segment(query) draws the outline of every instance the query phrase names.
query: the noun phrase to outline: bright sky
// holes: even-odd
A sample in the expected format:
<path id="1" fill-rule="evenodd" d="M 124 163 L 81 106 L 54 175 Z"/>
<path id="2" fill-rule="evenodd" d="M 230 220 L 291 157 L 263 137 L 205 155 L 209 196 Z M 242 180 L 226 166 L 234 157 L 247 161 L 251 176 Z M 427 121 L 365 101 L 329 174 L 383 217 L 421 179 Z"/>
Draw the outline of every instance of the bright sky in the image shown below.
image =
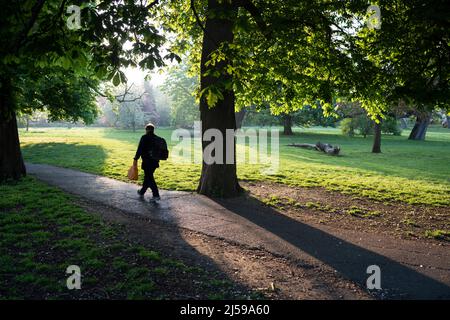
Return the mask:
<path id="1" fill-rule="evenodd" d="M 148 72 L 143 70 L 139 68 L 132 68 L 130 67 L 125 70 L 125 74 L 127 78 L 129 83 L 134 83 L 137 85 L 143 83 Z M 150 72 L 150 81 L 153 86 L 156 87 L 160 85 L 164 82 L 165 77 L 164 73 L 161 72 L 156 69 Z M 124 49 L 129 50 L 132 46 L 131 42 L 128 41 L 123 44 Z M 163 47 L 161 50 L 165 50 Z"/>
<path id="2" fill-rule="evenodd" d="M 127 78 L 129 83 L 135 83 L 136 85 L 141 84 L 143 84 L 145 76 L 148 73 L 138 68 L 128 68 L 125 70 L 125 74 Z M 160 85 L 164 82 L 165 78 L 165 74 L 160 72 L 156 70 L 155 70 L 151 72 L 150 73 L 150 81 L 154 87 L 156 87 Z"/>

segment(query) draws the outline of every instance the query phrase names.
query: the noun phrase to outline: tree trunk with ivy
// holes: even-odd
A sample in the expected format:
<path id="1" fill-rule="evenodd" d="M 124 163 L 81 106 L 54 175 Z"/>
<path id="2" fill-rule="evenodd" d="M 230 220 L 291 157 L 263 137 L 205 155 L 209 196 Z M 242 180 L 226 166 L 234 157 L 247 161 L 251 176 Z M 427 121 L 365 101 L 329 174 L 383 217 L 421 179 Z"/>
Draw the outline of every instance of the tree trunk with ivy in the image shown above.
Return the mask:
<path id="1" fill-rule="evenodd" d="M 237 8 L 225 1 L 213 0 L 208 0 L 208 7 L 206 15 L 206 21 L 203 39 L 201 61 L 201 78 L 200 80 L 201 90 L 206 88 L 215 86 L 220 88 L 224 99 L 219 99 L 213 108 L 207 104 L 207 99 L 203 96 L 200 101 L 200 116 L 202 123 L 202 137 L 207 129 L 217 129 L 222 133 L 223 141 L 223 163 L 219 163 L 207 164 L 203 158 L 201 175 L 199 185 L 197 190 L 200 194 L 217 197 L 230 197 L 238 195 L 242 190 L 238 183 L 235 160 L 232 164 L 226 164 L 227 152 L 225 137 L 226 137 L 226 129 L 236 129 L 235 110 L 235 96 L 233 90 L 224 88 L 223 83 L 227 81 L 231 81 L 231 76 L 225 72 L 225 68 L 229 61 L 221 61 L 213 65 L 211 64 L 207 65 L 212 53 L 218 49 L 221 45 L 233 42 L 233 29 L 234 23 L 237 13 Z M 204 74 L 210 70 L 218 71 L 220 75 L 216 77 Z M 212 141 L 202 141 L 202 147 L 203 151 Z M 235 151 L 235 141 L 233 136 L 233 147 Z"/>

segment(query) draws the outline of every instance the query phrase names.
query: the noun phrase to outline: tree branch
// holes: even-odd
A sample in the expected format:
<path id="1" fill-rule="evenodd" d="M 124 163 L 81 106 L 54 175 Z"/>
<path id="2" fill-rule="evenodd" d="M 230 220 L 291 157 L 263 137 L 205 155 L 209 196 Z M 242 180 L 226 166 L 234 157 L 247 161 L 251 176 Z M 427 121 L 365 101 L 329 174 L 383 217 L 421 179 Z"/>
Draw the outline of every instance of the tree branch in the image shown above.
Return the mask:
<path id="1" fill-rule="evenodd" d="M 265 37 L 269 39 L 271 32 L 267 26 L 267 25 L 262 17 L 261 11 L 253 4 L 251 0 L 233 0 L 233 3 L 235 6 L 244 8 L 247 12 L 249 12 L 255 21 L 258 27 Z"/>
<path id="2" fill-rule="evenodd" d="M 196 10 L 194 0 L 191 0 L 190 2 L 190 6 L 193 12 L 195 18 L 198 25 L 202 30 L 205 36 L 209 38 L 216 47 L 220 46 L 219 45 L 211 35 L 207 32 L 205 27 L 201 22 L 200 18 L 197 11 Z"/>
<path id="3" fill-rule="evenodd" d="M 125 90 L 123 94 L 121 94 L 113 96 L 117 101 L 121 103 L 132 102 L 142 99 L 142 98 L 146 93 L 144 92 L 139 96 L 132 99 L 126 99 L 126 97 L 129 93 L 134 83 L 133 83 L 128 87 L 126 84 L 125 89 Z M 92 85 L 89 81 L 86 81 L 86 84 L 96 93 L 100 96 L 105 98 L 109 98 L 112 96 L 109 96 L 103 92 L 99 91 L 97 87 Z"/>
<path id="4" fill-rule="evenodd" d="M 134 99 L 125 99 L 126 97 L 129 93 L 134 84 L 133 82 L 129 87 L 126 84 L 125 88 L 125 92 L 122 94 L 115 96 L 116 100 L 121 103 L 132 102 L 142 99 L 142 98 L 145 94 L 145 92 L 144 92 L 138 97 L 132 98 Z M 119 98 L 120 97 L 122 98 Z"/>
<path id="5" fill-rule="evenodd" d="M 207 33 L 205 27 L 201 22 L 200 18 L 196 10 L 194 0 L 191 0 L 190 2 L 190 6 L 193 12 L 194 16 L 196 20 L 197 25 L 201 28 L 205 35 Z"/>
<path id="6" fill-rule="evenodd" d="M 146 9 L 150 9 L 154 6 L 158 4 L 159 4 L 159 0 L 156 0 L 150 3 L 150 4 L 146 6 Z"/>
<path id="7" fill-rule="evenodd" d="M 31 17 L 24 29 L 18 38 L 13 48 L 14 52 L 17 52 L 23 44 L 26 39 L 29 32 L 35 23 L 38 17 L 38 16 L 44 5 L 46 0 L 38 0 L 32 8 Z"/>

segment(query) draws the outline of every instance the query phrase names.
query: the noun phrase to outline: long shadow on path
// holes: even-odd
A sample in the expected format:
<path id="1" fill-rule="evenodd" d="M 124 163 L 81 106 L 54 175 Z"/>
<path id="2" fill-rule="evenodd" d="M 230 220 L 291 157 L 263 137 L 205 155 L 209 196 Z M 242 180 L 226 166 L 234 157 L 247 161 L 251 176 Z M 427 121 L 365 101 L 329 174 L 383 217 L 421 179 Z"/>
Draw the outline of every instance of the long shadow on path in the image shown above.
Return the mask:
<path id="1" fill-rule="evenodd" d="M 318 229 L 288 217 L 264 205 L 255 198 L 244 199 L 239 198 L 224 200 L 214 199 L 217 203 L 255 224 L 283 239 L 309 255 L 332 267 L 346 278 L 356 282 L 365 288 L 367 279 L 370 275 L 366 273 L 369 265 L 378 265 L 381 270 L 381 286 L 383 290 L 379 293 L 379 297 L 399 299 L 441 299 L 450 298 L 450 286 L 431 278 L 382 255 L 351 243 Z"/>
<path id="2" fill-rule="evenodd" d="M 122 225 L 124 231 L 115 241 L 127 240 L 122 244 L 134 244 L 136 249 L 143 245 L 149 250 L 154 250 L 162 253 L 163 258 L 175 259 L 161 262 L 162 269 L 171 271 L 166 275 L 157 273 L 155 268 L 151 274 L 151 279 L 155 280 L 156 287 L 152 293 L 154 298 L 187 299 L 208 299 L 215 298 L 228 299 L 252 297 L 256 294 L 251 287 L 232 278 L 215 260 L 204 254 L 189 243 L 176 225 L 163 223 L 167 210 L 140 198 L 136 192 L 137 186 L 91 174 L 49 165 L 26 163 L 28 173 L 42 181 L 74 196 L 75 206 L 80 206 L 93 214 L 101 216 L 104 220 Z M 104 282 L 85 286 L 93 295 L 88 297 L 94 299 L 111 299 L 123 298 L 133 294 L 132 287 L 125 286 L 117 292 L 105 295 L 108 288 L 104 287 Z M 120 269 L 114 269 L 115 277 L 126 283 L 131 275 Z M 77 299 L 86 298 L 81 290 L 75 290 L 64 296 L 65 299 Z M 91 268 L 92 272 L 103 272 L 93 267 L 87 267 L 85 259 L 78 263 L 82 269 Z M 138 261 L 130 261 L 125 261 L 139 268 L 148 268 L 148 266 Z M 179 193 L 162 191 L 163 196 L 177 197 Z M 93 147 L 89 146 L 76 149 L 80 152 L 86 149 L 90 152 Z M 53 146 L 47 148 L 40 146 L 37 151 L 51 150 Z M 75 250 L 68 255 L 73 259 L 79 252 Z M 65 238 L 69 236 L 63 232 L 59 232 L 58 237 Z M 137 212 L 143 213 L 143 219 L 136 219 Z M 93 238 L 103 241 L 100 233 Z M 197 265 L 208 274 L 196 269 Z M 112 260 L 105 260 L 104 263 L 110 264 Z M 33 291 L 34 298 L 40 294 Z M 180 259 L 186 266 L 180 265 Z M 47 196 L 51 196 L 52 192 L 48 192 Z M 149 219 L 149 215 L 157 219 Z M 71 239 L 77 239 L 75 234 Z M 2 292 L 0 287 L 0 297 Z"/>
<path id="3" fill-rule="evenodd" d="M 307 261 L 314 259 L 314 263 L 322 263 L 331 267 L 345 277 L 358 283 L 364 288 L 369 276 L 366 272 L 368 265 L 378 265 L 381 270 L 381 285 L 386 298 L 442 299 L 450 297 L 448 261 L 440 259 L 448 259 L 446 247 L 430 249 L 428 245 L 392 239 L 382 239 L 377 246 L 368 241 L 373 236 L 368 234 L 363 246 L 357 245 L 342 238 L 348 235 L 337 236 L 313 226 L 308 225 L 288 217 L 252 198 L 241 197 L 227 200 L 212 200 L 205 197 L 189 193 L 166 191 L 162 193 L 163 199 L 159 208 L 151 208 L 137 200 L 136 185 L 99 176 L 51 166 L 27 164 L 27 169 L 39 178 L 64 190 L 95 202 L 101 203 L 130 213 L 152 219 L 165 221 L 173 225 L 253 246 L 263 246 L 272 252 L 279 251 L 284 255 Z M 418 264 L 430 265 L 429 269 L 416 270 L 407 266 Z"/>

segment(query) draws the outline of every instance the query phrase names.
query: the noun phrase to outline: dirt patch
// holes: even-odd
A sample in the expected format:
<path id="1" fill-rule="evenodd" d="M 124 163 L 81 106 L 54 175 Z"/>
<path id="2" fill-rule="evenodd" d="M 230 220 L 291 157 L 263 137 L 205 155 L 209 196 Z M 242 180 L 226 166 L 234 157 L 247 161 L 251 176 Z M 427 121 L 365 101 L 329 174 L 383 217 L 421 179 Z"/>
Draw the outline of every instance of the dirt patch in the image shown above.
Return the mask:
<path id="1" fill-rule="evenodd" d="M 200 252 L 213 260 L 230 277 L 235 281 L 246 285 L 254 290 L 259 291 L 269 298 L 278 299 L 368 299 L 371 297 L 355 284 L 342 278 L 327 268 L 290 261 L 282 257 L 278 257 L 265 251 L 247 248 L 241 245 L 232 244 L 228 242 L 196 233 L 188 232 L 185 239 Z"/>
<path id="2" fill-rule="evenodd" d="M 263 250 L 252 248 L 170 225 L 164 223 L 160 221 L 154 221 L 80 198 L 77 203 L 89 212 L 99 214 L 106 220 L 124 225 L 131 241 L 144 245 L 149 245 L 173 258 L 196 265 L 212 272 L 221 273 L 235 284 L 231 289 L 243 294 L 250 298 L 289 299 L 372 299 L 370 295 L 354 283 L 343 278 L 328 268 L 306 264 L 300 261 L 291 261 L 283 257 L 276 256 Z M 200 298 L 199 296 L 187 297 L 182 298 Z"/>
<path id="3" fill-rule="evenodd" d="M 450 229 L 450 207 L 437 207 L 418 205 L 411 205 L 399 203 L 385 203 L 330 191 L 320 188 L 302 188 L 267 182 L 241 182 L 242 186 L 249 191 L 250 195 L 277 209 L 281 212 L 299 221 L 317 223 L 337 228 L 393 235 L 397 237 L 409 239 L 434 240 L 445 242 L 450 241 L 450 234 L 446 232 Z"/>

